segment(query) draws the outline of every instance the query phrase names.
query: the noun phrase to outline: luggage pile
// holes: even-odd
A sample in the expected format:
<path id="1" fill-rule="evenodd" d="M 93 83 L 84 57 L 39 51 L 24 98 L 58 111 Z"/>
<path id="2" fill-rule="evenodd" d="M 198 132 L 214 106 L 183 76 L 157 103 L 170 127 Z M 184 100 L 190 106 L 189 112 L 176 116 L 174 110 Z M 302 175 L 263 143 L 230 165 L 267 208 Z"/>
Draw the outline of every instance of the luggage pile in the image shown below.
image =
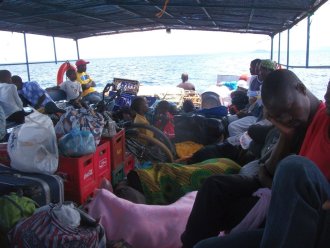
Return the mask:
<path id="1" fill-rule="evenodd" d="M 36 112 L 30 115 L 26 122 L 22 125 L 15 127 L 7 143 L 0 144 L 0 247 L 105 247 L 106 243 L 103 227 L 85 212 L 76 206 L 84 207 L 93 196 L 94 192 L 102 183 L 105 179 L 110 181 L 114 185 L 121 181 L 130 170 L 134 168 L 135 158 L 125 151 L 125 130 L 119 130 L 111 137 L 102 137 L 102 130 L 99 130 L 99 142 L 92 150 L 87 148 L 86 142 L 88 135 L 77 132 L 73 135 L 69 132 L 60 137 L 55 130 L 49 117 Z M 59 140 L 69 133 L 72 137 L 67 138 L 66 142 L 73 141 L 69 148 L 75 152 L 84 151 L 80 154 L 74 153 L 70 156 L 58 148 Z M 79 141 L 82 146 L 78 149 L 72 149 L 79 146 Z M 92 135 L 93 143 L 96 137 Z M 63 126 L 67 127 L 67 123 Z"/>

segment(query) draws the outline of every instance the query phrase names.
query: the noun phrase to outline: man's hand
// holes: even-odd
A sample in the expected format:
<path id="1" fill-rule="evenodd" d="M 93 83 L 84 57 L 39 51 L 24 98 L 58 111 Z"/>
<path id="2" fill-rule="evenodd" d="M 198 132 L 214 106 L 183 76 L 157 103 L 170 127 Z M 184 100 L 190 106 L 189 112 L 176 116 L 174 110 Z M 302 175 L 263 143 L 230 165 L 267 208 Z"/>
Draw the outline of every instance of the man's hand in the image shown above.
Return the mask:
<path id="1" fill-rule="evenodd" d="M 264 187 L 266 187 L 271 188 L 272 184 L 272 178 L 267 171 L 264 165 L 262 166 L 261 166 L 258 172 L 258 177 L 260 184 Z"/>
<path id="2" fill-rule="evenodd" d="M 236 114 L 238 118 L 242 118 L 246 116 L 247 116 L 247 115 L 246 111 L 241 110 L 236 113 Z"/>
<path id="3" fill-rule="evenodd" d="M 91 87 L 95 87 L 96 85 L 97 84 L 93 81 L 91 81 L 89 82 L 90 86 Z"/>
<path id="4" fill-rule="evenodd" d="M 323 209 L 326 210 L 330 210 L 330 200 L 327 200 L 322 206 Z"/>
<path id="5" fill-rule="evenodd" d="M 294 133 L 295 133 L 295 129 L 293 128 L 288 127 L 277 121 L 274 118 L 268 117 L 268 120 L 271 121 L 276 128 L 279 129 L 280 132 L 287 137 L 293 137 Z"/>

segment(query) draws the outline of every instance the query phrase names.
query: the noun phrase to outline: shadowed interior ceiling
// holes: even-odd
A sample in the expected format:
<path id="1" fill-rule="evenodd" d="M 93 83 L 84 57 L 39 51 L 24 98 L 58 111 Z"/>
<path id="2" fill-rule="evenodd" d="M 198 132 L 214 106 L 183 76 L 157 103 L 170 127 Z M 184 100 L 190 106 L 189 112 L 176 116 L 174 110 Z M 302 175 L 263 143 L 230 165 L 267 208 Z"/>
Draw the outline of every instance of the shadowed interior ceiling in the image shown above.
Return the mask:
<path id="1" fill-rule="evenodd" d="M 77 39 L 95 36 L 115 34 L 129 32 L 135 32 L 164 29 L 200 30 L 209 31 L 226 31 L 230 32 L 264 34 L 272 36 L 291 27 L 321 6 L 327 1 L 321 0 L 298 0 L 294 1 L 284 0 L 220 0 L 213 1 L 207 0 L 106 0 L 81 0 L 77 1 L 71 0 L 30 0 L 26 1 L 20 0 L 1 0 L 0 5 L 0 30 L 5 31 L 19 32 L 58 37 Z"/>

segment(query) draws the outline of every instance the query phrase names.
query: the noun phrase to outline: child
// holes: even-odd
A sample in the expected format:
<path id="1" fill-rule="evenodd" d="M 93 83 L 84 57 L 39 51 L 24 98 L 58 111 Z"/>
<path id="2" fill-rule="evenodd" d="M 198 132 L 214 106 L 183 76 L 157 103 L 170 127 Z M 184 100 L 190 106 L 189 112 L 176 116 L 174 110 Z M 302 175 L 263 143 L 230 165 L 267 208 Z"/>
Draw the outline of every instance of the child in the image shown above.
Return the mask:
<path id="1" fill-rule="evenodd" d="M 86 108 L 88 108 L 85 103 L 81 101 L 82 97 L 82 89 L 81 85 L 77 80 L 77 75 L 74 69 L 68 69 L 66 73 L 66 76 L 70 79 L 60 84 L 60 89 L 64 90 L 66 93 L 68 102 L 76 108 L 80 108 L 84 106 Z"/>
<path id="2" fill-rule="evenodd" d="M 135 97 L 132 102 L 131 105 L 131 110 L 134 111 L 135 114 L 134 123 L 138 123 L 148 125 L 150 125 L 149 121 L 147 120 L 145 116 L 148 111 L 148 105 L 146 99 L 143 97 Z M 153 132 L 143 128 L 144 129 L 140 128 L 142 129 L 139 129 L 139 132 L 146 135 L 150 137 L 153 137 Z"/>
<path id="3" fill-rule="evenodd" d="M 172 139 L 175 137 L 174 126 L 174 120 L 173 115 L 169 112 L 170 108 L 170 106 L 169 102 L 165 101 L 160 101 L 157 106 L 155 112 L 155 126 L 165 133 L 164 134 L 169 138 Z"/>

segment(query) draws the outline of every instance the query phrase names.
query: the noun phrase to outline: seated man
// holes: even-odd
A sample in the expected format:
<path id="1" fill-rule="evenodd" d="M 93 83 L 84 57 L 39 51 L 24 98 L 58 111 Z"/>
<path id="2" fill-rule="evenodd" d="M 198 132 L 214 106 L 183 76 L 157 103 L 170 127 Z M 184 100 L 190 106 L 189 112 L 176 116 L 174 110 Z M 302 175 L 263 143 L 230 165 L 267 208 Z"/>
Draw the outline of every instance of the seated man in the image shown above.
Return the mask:
<path id="1" fill-rule="evenodd" d="M 25 116 L 23 108 L 23 104 L 17 93 L 17 89 L 15 85 L 11 84 L 11 75 L 10 71 L 6 70 L 0 70 L 0 105 L 2 108 L 4 112 L 6 120 L 20 124 L 24 123 Z"/>
<path id="2" fill-rule="evenodd" d="M 272 185 L 272 193 L 269 211 L 266 220 L 266 224 L 265 228 L 240 233 L 228 236 L 224 238 L 211 238 L 200 242 L 196 247 L 200 248 L 205 247 L 246 247 L 247 242 L 252 247 L 329 247 L 330 243 L 329 231 L 330 229 L 330 187 L 330 167 L 329 165 L 330 157 L 328 153 L 330 146 L 329 140 L 330 136 L 330 81 L 325 96 L 326 105 L 320 104 L 316 114 L 310 122 L 300 153 L 301 156 L 292 155 L 282 160 L 277 167 Z M 275 108 L 270 108 L 271 121 L 285 133 L 289 134 L 294 132 L 294 124 L 293 120 L 283 118 L 288 113 L 284 112 L 278 116 Z M 292 125 L 283 125 L 283 122 L 292 123 Z M 269 167 L 270 175 L 273 169 Z"/>
<path id="3" fill-rule="evenodd" d="M 102 97 L 100 93 L 96 91 L 94 87 L 96 86 L 95 82 L 92 79 L 86 72 L 87 68 L 87 64 L 91 63 L 82 59 L 80 59 L 75 62 L 77 69 L 77 81 L 81 84 L 83 92 L 82 94 L 83 98 L 83 101 L 85 101 L 91 104 L 95 104 L 101 101 Z"/>
<path id="4" fill-rule="evenodd" d="M 33 108 L 38 109 L 42 107 L 44 108 L 46 114 L 61 113 L 65 113 L 65 110 L 63 109 L 58 108 L 54 102 L 45 90 L 41 88 L 37 82 L 32 81 L 23 83 L 21 77 L 20 77 L 16 75 L 12 77 L 12 83 L 17 86 L 17 91 L 22 97 L 28 101 L 28 102 Z"/>
<path id="5" fill-rule="evenodd" d="M 181 76 L 182 81 L 181 83 L 177 85 L 177 87 L 182 88 L 185 90 L 191 90 L 195 91 L 195 86 L 191 83 L 188 81 L 188 75 L 187 73 L 183 73 Z"/>
<path id="6" fill-rule="evenodd" d="M 220 231 L 229 231 L 237 225 L 252 208 L 259 199 L 251 196 L 258 188 L 267 186 L 271 188 L 272 180 L 277 165 L 280 160 L 289 155 L 292 150 L 296 148 L 292 145 L 297 138 L 304 139 L 305 144 L 310 143 L 312 137 L 316 137 L 315 142 L 321 139 L 317 132 L 325 132 L 315 128 L 315 124 L 319 123 L 320 115 L 324 117 L 324 111 L 325 105 L 320 102 L 317 97 L 313 95 L 297 77 L 294 73 L 288 70 L 278 70 L 269 74 L 265 80 L 261 91 L 263 103 L 267 110 L 268 117 L 281 132 L 280 137 L 270 157 L 265 164 L 260 168 L 258 178 L 250 178 L 239 175 L 218 175 L 207 178 L 198 193 L 184 233 L 182 235 L 183 247 L 192 247 L 199 241 L 210 237 L 218 235 Z M 319 149 L 323 149 L 329 150 L 329 141 L 326 145 L 322 140 L 321 145 L 313 146 L 303 145 L 300 150 L 300 154 L 308 157 L 321 168 L 326 168 L 330 163 L 330 157 Z M 310 135 L 309 132 L 316 132 L 314 136 Z M 307 127 L 307 135 L 305 136 Z"/>
<path id="7" fill-rule="evenodd" d="M 240 140 L 241 135 L 247 130 L 249 126 L 263 119 L 262 103 L 261 99 L 259 99 L 255 101 L 251 107 L 254 107 L 247 113 L 245 114 L 248 115 L 244 117 L 232 122 L 228 125 L 229 138 L 227 139 L 229 143 L 235 146 L 240 144 L 239 140 Z M 262 60 L 260 64 L 259 71 L 259 77 L 262 81 L 266 79 L 267 75 L 276 69 L 276 65 L 273 61 L 269 60 Z M 250 92 L 247 93 L 251 95 L 249 96 L 253 96 L 255 92 Z M 261 124 L 269 124 L 267 121 L 266 122 Z"/>
<path id="8" fill-rule="evenodd" d="M 0 104 L 0 140 L 1 142 L 4 137 L 5 137 L 6 133 L 6 121 L 5 114 Z"/>
<path id="9" fill-rule="evenodd" d="M 262 83 L 262 81 L 259 77 L 259 69 L 261 61 L 260 59 L 256 59 L 252 61 L 251 60 L 250 67 L 250 71 L 251 77 L 249 80 L 249 91 L 260 91 L 260 87 Z"/>

